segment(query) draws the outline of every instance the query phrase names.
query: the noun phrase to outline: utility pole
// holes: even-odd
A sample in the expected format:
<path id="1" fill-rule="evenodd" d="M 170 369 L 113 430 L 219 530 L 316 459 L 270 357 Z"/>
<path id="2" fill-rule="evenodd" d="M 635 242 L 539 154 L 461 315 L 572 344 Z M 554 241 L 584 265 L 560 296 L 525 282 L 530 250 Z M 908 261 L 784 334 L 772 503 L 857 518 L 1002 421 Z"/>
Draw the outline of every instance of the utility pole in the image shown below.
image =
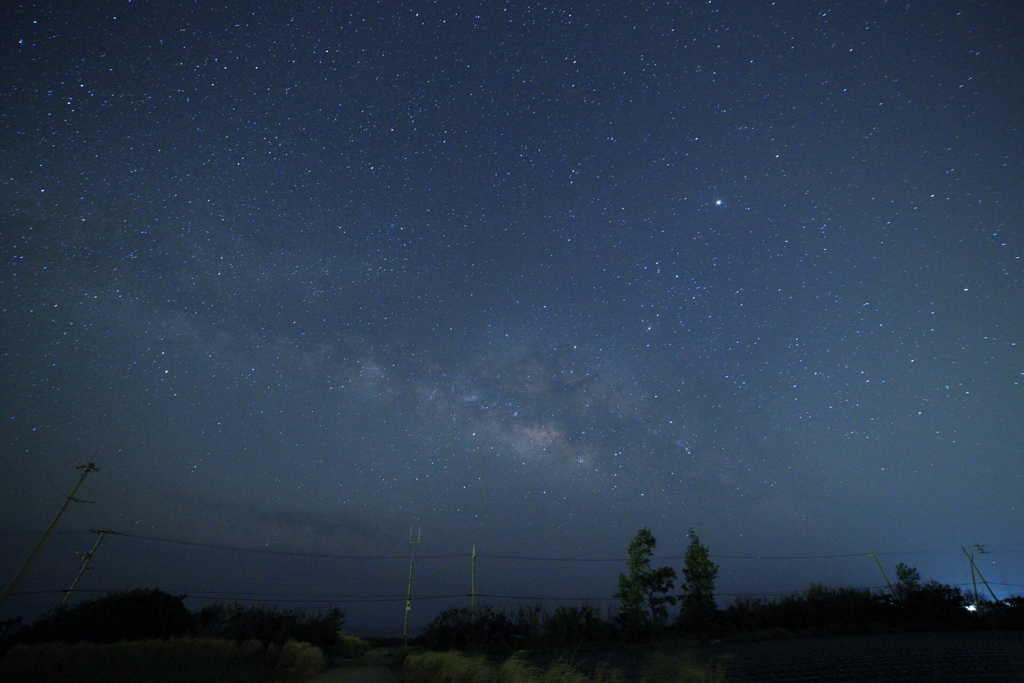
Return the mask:
<path id="1" fill-rule="evenodd" d="M 403 648 L 407 648 L 407 634 L 409 617 L 411 609 L 411 596 L 413 577 L 413 573 L 415 554 L 415 550 L 421 539 L 421 527 L 418 529 L 415 541 L 413 539 L 412 526 L 410 526 L 409 542 L 412 546 L 408 579 L 407 596 L 405 611 L 403 631 Z"/>
<path id="2" fill-rule="evenodd" d="M 887 585 L 891 595 L 895 598 L 896 596 L 895 592 L 880 562 L 877 557 L 876 551 L 866 554 L 874 559 Z"/>
<path id="3" fill-rule="evenodd" d="M 476 561 L 477 555 L 475 547 L 473 543 L 472 548 L 471 581 L 470 608 L 470 623 L 473 623 L 475 619 L 476 605 Z"/>
<path id="4" fill-rule="evenodd" d="M 44 543 L 55 527 L 64 513 L 72 502 L 85 502 L 74 497 L 76 493 L 84 482 L 89 473 L 100 470 L 92 460 L 88 464 L 76 466 L 82 473 L 79 480 L 50 524 L 24 563 L 15 577 L 0 598 L 0 609 L 4 605 L 36 556 Z M 99 453 L 100 449 L 98 447 L 93 457 Z"/>
<path id="5" fill-rule="evenodd" d="M 99 536 L 93 548 L 82 555 L 84 560 L 82 565 L 71 586 L 60 603 L 60 607 L 63 607 L 75 589 L 80 579 L 88 567 L 89 563 L 107 534 L 122 536 L 126 535 L 107 528 L 101 529 L 92 529 L 91 531 Z"/>
<path id="6" fill-rule="evenodd" d="M 989 584 L 975 564 L 974 559 L 974 554 L 968 552 L 964 546 L 960 546 L 968 559 L 971 567 L 974 596 L 976 602 L 978 598 L 977 587 L 977 581 L 976 576 L 980 577 L 983 583 L 988 590 L 994 602 L 999 602 Z M 989 552 L 980 544 L 975 544 L 974 547 L 980 554 L 985 554 Z"/>

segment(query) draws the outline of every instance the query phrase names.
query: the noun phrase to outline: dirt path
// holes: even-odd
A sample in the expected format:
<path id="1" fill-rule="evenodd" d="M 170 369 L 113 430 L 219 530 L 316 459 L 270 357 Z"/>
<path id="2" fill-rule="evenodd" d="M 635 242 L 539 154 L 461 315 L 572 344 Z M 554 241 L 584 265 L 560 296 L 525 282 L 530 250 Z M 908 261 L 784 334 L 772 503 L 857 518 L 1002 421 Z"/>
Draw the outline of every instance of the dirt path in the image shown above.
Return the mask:
<path id="1" fill-rule="evenodd" d="M 389 668 L 381 666 L 346 666 L 328 670 L 310 679 L 305 683 L 395 683 L 396 679 Z"/>

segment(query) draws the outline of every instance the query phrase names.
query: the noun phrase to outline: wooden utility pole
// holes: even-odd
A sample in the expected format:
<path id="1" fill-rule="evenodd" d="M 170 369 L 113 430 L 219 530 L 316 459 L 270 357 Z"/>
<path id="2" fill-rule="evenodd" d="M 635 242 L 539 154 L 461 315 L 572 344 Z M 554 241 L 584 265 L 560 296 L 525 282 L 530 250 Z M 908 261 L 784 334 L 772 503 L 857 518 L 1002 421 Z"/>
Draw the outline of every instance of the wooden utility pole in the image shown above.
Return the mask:
<path id="1" fill-rule="evenodd" d="M 407 596 L 405 611 L 403 630 L 403 648 L 407 648 L 407 634 L 409 617 L 411 609 L 411 597 L 415 552 L 416 546 L 420 543 L 421 535 L 421 527 L 418 529 L 415 541 L 413 540 L 412 529 L 412 525 L 410 528 L 409 541 L 412 547 L 408 579 Z"/>
<path id="2" fill-rule="evenodd" d="M 872 552 L 867 554 L 874 559 L 880 570 L 891 594 L 895 599 L 896 595 L 891 583 L 888 578 L 880 562 L 877 557 L 877 552 Z"/>
<path id="3" fill-rule="evenodd" d="M 471 580 L 470 609 L 470 621 L 472 624 L 475 620 L 476 606 L 476 564 L 477 552 L 473 543 L 472 548 Z"/>
<path id="4" fill-rule="evenodd" d="M 971 568 L 974 597 L 976 603 L 978 599 L 977 586 L 977 581 L 976 577 L 980 577 L 983 583 L 988 590 L 994 602 L 998 603 L 999 601 L 991 587 L 980 571 L 977 567 L 974 561 L 974 554 L 967 551 L 965 547 L 961 546 L 962 550 L 968 558 Z M 975 544 L 974 548 L 981 554 L 985 554 L 988 552 L 981 544 Z"/>
<path id="5" fill-rule="evenodd" d="M 72 502 L 84 502 L 75 498 L 76 493 L 84 482 L 89 473 L 100 470 L 93 461 L 86 464 L 80 465 L 75 468 L 82 471 L 81 477 L 48 527 L 24 563 L 15 577 L 0 598 L 0 609 L 4 605 L 36 556 L 64 513 Z M 99 447 L 94 454 L 94 458 L 99 452 Z"/>
<path id="6" fill-rule="evenodd" d="M 71 586 L 66 593 L 59 606 L 63 607 L 75 589 L 80 579 L 86 570 L 95 553 L 104 539 L 104 536 L 108 534 L 122 536 L 126 535 L 107 528 L 102 529 L 92 529 L 91 531 L 99 536 L 93 548 L 82 555 L 84 560 L 82 565 Z"/>

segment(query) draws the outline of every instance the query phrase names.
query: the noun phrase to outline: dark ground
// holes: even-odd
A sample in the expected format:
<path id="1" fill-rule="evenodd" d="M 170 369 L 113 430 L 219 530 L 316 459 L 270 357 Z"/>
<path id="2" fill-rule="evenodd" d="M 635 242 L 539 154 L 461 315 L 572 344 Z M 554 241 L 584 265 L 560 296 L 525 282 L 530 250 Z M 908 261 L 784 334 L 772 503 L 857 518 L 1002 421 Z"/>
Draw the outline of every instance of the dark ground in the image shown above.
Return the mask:
<path id="1" fill-rule="evenodd" d="M 1024 682 L 1024 631 L 977 631 L 961 632 L 881 634 L 819 638 L 806 638 L 738 644 L 724 643 L 705 647 L 700 652 L 701 659 L 723 665 L 730 680 L 753 683 L 838 682 L 872 681 L 880 683 L 977 681 Z"/>
<path id="2" fill-rule="evenodd" d="M 580 671 L 593 676 L 595 669 L 609 667 L 621 670 L 629 680 L 657 680 L 660 671 L 671 671 L 663 663 L 686 657 L 699 664 L 710 664 L 724 670 L 727 681 L 738 683 L 944 683 L 976 681 L 1024 683 L 1024 631 L 970 631 L 960 632 L 899 633 L 771 640 L 743 643 L 715 643 L 696 648 L 686 645 L 663 644 L 652 648 L 637 647 L 612 650 L 550 653 L 530 652 L 526 658 L 540 667 L 547 667 L 557 658 L 567 659 Z"/>

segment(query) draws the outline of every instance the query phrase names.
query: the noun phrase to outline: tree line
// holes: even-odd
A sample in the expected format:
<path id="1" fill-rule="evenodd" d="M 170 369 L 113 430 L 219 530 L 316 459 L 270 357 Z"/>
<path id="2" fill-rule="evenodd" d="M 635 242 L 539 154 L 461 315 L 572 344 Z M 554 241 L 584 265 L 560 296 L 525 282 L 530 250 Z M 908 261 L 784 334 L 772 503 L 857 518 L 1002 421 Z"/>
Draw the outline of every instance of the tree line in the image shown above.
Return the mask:
<path id="1" fill-rule="evenodd" d="M 345 612 L 334 608 L 313 613 L 296 609 L 283 609 L 220 603 L 206 606 L 194 612 L 187 609 L 184 595 L 173 595 L 159 589 L 146 588 L 115 592 L 66 607 L 59 607 L 30 624 L 23 624 L 20 618 L 0 620 L 0 655 L 18 642 L 30 645 L 49 642 L 76 643 L 80 642 L 107 643 L 126 641 L 188 637 L 224 639 L 237 642 L 253 640 L 280 646 L 291 640 L 316 645 L 328 656 L 349 656 L 352 648 L 359 649 L 366 646 L 365 642 L 341 634 L 346 618 Z"/>
<path id="2" fill-rule="evenodd" d="M 512 651 L 536 647 L 573 648 L 586 644 L 641 642 L 664 637 L 742 640 L 808 635 L 826 635 L 919 630 L 1024 629 L 1024 595 L 989 602 L 956 587 L 922 579 L 917 569 L 901 563 L 895 567 L 896 583 L 887 591 L 812 584 L 804 591 L 776 599 L 744 597 L 721 609 L 714 598 L 719 568 L 693 528 L 680 574 L 674 568 L 652 566 L 657 541 L 649 529 L 641 528 L 628 545 L 625 571 L 619 575 L 615 595 L 618 605 L 603 610 L 594 604 L 561 605 L 550 611 L 540 604 L 524 604 L 503 612 L 486 605 L 476 610 L 454 606 L 432 619 L 415 641 L 434 650 Z M 55 610 L 28 625 L 19 618 L 0 620 L 0 655 L 15 643 L 74 642 L 107 642 L 188 636 L 283 644 L 289 640 L 308 642 L 321 647 L 327 656 L 347 657 L 368 646 L 365 641 L 340 634 L 346 614 L 336 608 L 312 614 L 301 610 L 214 604 L 192 612 L 184 605 L 185 598 L 154 589 L 120 591 Z M 679 606 L 673 620 L 669 608 Z"/>
<path id="3" fill-rule="evenodd" d="M 619 575 L 614 596 L 619 604 L 604 611 L 594 605 L 559 606 L 550 612 L 536 603 L 501 612 L 486 606 L 474 612 L 466 608 L 452 608 L 438 615 L 423 631 L 418 642 L 431 649 L 511 651 L 535 647 L 575 647 L 589 643 L 642 642 L 664 637 L 741 640 L 901 631 L 1012 628 L 1024 628 L 1024 595 L 990 602 L 951 586 L 932 581 L 924 582 L 916 568 L 901 563 L 896 566 L 896 582 L 889 591 L 828 586 L 814 582 L 804 591 L 776 599 L 742 597 L 720 609 L 715 600 L 715 583 L 720 569 L 692 527 L 680 576 L 673 567 L 653 567 L 656 539 L 649 529 L 641 528 L 627 548 L 626 571 Z M 680 606 L 672 621 L 669 608 Z"/>

